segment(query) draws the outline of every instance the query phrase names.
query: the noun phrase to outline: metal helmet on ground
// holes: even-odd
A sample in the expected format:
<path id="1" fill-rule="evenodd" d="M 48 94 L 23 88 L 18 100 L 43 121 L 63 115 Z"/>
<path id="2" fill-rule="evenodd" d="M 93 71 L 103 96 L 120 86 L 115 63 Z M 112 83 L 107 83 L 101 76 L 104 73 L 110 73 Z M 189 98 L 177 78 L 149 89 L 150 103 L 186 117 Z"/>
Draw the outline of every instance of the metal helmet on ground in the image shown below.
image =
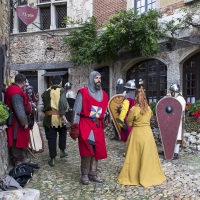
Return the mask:
<path id="1" fill-rule="evenodd" d="M 65 87 L 67 89 L 71 89 L 72 84 L 70 82 L 66 82 Z"/>
<path id="2" fill-rule="evenodd" d="M 180 92 L 180 88 L 179 84 L 173 83 L 175 84 L 173 84 L 170 86 L 169 91 L 173 92 L 178 93 Z"/>
<path id="3" fill-rule="evenodd" d="M 136 89 L 135 80 L 129 80 L 125 85 L 124 87 L 128 89 L 134 89 L 132 90 Z"/>

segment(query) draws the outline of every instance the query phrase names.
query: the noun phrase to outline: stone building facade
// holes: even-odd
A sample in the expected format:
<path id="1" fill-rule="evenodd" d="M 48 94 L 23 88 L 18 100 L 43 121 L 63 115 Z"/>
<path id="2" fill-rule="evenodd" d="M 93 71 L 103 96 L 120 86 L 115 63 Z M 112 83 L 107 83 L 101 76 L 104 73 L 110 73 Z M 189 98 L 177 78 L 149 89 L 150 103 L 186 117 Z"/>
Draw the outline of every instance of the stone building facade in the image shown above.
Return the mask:
<path id="1" fill-rule="evenodd" d="M 8 22 L 10 21 L 9 16 L 10 7 L 9 6 L 9 1 L 5 0 L 1 0 L 3 1 L 0 1 L 0 101 L 2 101 L 2 89 L 3 83 L 6 83 L 6 79 L 5 77 L 7 70 L 7 57 L 9 53 L 8 49 L 9 45 L 9 24 Z M 0 180 L 6 173 L 6 172 L 8 165 L 8 153 L 7 142 L 6 125 L 0 125 Z"/>
<path id="2" fill-rule="evenodd" d="M 191 13 L 194 10 L 194 16 L 197 23 L 200 23 L 199 15 L 199 11 L 194 9 L 198 6 L 200 1 L 192 0 L 179 0 L 152 0 L 151 3 L 143 5 L 141 1 L 137 1 L 123 0 L 122 1 L 116 0 L 105 1 L 93 0 L 77 0 L 73 1 L 62 0 L 58 1 L 52 0 L 47 1 L 41 0 L 28 0 L 25 4 L 39 9 L 39 14 L 34 23 L 27 26 L 24 32 L 19 29 L 19 21 L 15 11 L 13 11 L 14 21 L 13 28 L 13 32 L 10 37 L 11 43 L 10 69 L 24 73 L 35 81 L 31 82 L 36 85 L 35 90 L 41 94 L 49 85 L 49 77 L 55 73 L 63 75 L 65 81 L 69 81 L 73 83 L 73 90 L 77 91 L 79 88 L 87 85 L 89 72 L 93 69 L 98 70 L 103 74 L 104 89 L 106 90 L 110 97 L 115 94 L 115 87 L 117 79 L 121 77 L 126 81 L 131 78 L 138 80 L 142 78 L 147 91 L 149 102 L 158 100 L 166 94 L 167 89 L 172 82 L 177 82 L 181 85 L 181 89 L 187 101 L 194 101 L 200 98 L 200 94 L 189 87 L 192 77 L 187 78 L 190 73 L 188 66 L 195 68 L 191 76 L 193 76 L 199 73 L 200 63 L 199 56 L 200 52 L 199 43 L 200 45 L 199 28 L 190 26 L 188 29 L 181 29 L 177 38 L 169 38 L 161 42 L 162 50 L 159 54 L 149 57 L 133 57 L 127 53 L 121 52 L 118 60 L 106 62 L 85 67 L 73 67 L 73 63 L 70 62 L 70 52 L 64 47 L 63 36 L 68 36 L 68 30 L 72 28 L 77 28 L 75 25 L 66 27 L 57 27 L 57 23 L 55 20 L 59 14 L 57 8 L 61 5 L 67 5 L 67 9 L 66 14 L 75 20 L 86 19 L 92 15 L 96 16 L 99 24 L 106 22 L 109 18 L 109 16 L 115 13 L 115 10 L 124 9 L 124 10 L 134 8 L 139 10 L 139 12 L 144 12 L 151 8 L 155 8 L 161 11 L 164 15 L 163 20 L 176 19 L 185 15 L 181 9 L 185 5 Z M 44 29 L 45 25 L 43 21 L 47 7 L 52 10 L 50 21 L 45 22 L 50 25 Z M 146 66 L 146 70 L 140 78 L 140 66 Z M 200 80 L 196 75 L 194 83 L 196 86 L 200 85 Z M 42 103 L 40 99 L 39 105 L 42 107 Z M 132 72 L 137 70 L 137 74 Z"/>

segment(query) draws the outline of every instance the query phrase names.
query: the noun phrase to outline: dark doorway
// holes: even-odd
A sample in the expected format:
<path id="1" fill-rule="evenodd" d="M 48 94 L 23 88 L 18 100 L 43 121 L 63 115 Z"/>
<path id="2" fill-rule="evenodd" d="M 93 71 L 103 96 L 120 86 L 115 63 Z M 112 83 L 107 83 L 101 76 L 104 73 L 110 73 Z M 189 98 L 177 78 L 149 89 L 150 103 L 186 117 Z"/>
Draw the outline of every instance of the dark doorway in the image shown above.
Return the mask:
<path id="1" fill-rule="evenodd" d="M 27 72 L 23 71 L 20 71 L 20 73 L 24 74 L 26 77 L 29 83 L 29 86 L 30 84 L 33 88 L 35 94 L 36 93 L 38 92 L 38 76 L 37 71 L 25 71 Z"/>
<path id="2" fill-rule="evenodd" d="M 108 97 L 110 93 L 109 84 L 110 80 L 109 79 L 109 66 L 104 66 L 106 67 L 103 67 L 99 69 L 95 70 L 97 71 L 101 74 L 102 84 L 102 88 L 108 95 Z"/>

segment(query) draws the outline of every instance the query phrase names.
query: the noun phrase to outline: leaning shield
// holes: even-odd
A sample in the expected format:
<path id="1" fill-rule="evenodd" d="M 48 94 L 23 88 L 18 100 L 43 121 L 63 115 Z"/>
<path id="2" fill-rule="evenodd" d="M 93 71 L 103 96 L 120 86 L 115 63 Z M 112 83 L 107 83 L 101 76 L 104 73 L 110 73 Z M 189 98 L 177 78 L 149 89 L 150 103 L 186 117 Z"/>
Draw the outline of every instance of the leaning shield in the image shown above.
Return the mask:
<path id="1" fill-rule="evenodd" d="M 124 95 L 122 94 L 118 94 L 114 96 L 109 100 L 108 105 L 108 109 L 110 113 L 111 117 L 113 121 L 113 123 L 117 131 L 119 138 L 121 139 L 120 135 L 121 129 L 120 125 L 119 124 L 116 120 L 117 117 L 118 119 L 121 110 L 121 106 L 124 99 Z"/>
<path id="2" fill-rule="evenodd" d="M 156 110 L 156 114 L 159 128 L 160 128 L 161 139 L 162 141 L 164 152 L 166 160 L 170 160 L 173 158 L 175 146 L 177 140 L 177 136 L 181 119 L 182 111 L 182 107 L 179 101 L 176 99 L 172 97 L 164 97 L 157 103 Z"/>

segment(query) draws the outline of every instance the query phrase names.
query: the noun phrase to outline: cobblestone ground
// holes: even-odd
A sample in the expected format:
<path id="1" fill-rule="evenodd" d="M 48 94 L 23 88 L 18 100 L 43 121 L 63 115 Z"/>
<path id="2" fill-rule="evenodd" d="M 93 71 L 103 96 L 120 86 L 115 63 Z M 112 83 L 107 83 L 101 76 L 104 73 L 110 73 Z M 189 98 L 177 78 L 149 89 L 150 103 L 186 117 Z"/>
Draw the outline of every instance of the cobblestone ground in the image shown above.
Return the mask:
<path id="1" fill-rule="evenodd" d="M 200 154 L 189 154 L 182 151 L 179 160 L 167 161 L 161 155 L 160 158 L 163 169 L 167 179 L 163 184 L 153 187 L 145 188 L 137 186 L 123 186 L 116 183 L 117 177 L 122 166 L 124 159 L 123 154 L 125 149 L 125 145 L 119 141 L 114 141 L 109 139 L 111 132 L 107 130 L 106 137 L 108 158 L 99 162 L 99 169 L 100 171 L 99 176 L 105 180 L 103 184 L 91 182 L 89 185 L 85 186 L 79 183 L 80 177 L 80 159 L 78 149 L 77 141 L 73 141 L 68 135 L 67 144 L 67 151 L 70 155 L 66 158 L 61 158 L 57 157 L 55 167 L 50 167 L 47 163 L 49 157 L 46 140 L 45 141 L 45 152 L 36 154 L 36 159 L 32 159 L 34 163 L 38 163 L 41 167 L 33 176 L 29 183 L 24 187 L 29 188 L 39 189 L 41 193 L 41 200 L 48 200 L 52 199 L 59 200 L 114 200 L 131 199 L 146 200 L 151 199 L 155 200 L 164 199 L 173 199 L 177 200 L 181 199 L 188 200 L 195 200 L 200 199 Z"/>

